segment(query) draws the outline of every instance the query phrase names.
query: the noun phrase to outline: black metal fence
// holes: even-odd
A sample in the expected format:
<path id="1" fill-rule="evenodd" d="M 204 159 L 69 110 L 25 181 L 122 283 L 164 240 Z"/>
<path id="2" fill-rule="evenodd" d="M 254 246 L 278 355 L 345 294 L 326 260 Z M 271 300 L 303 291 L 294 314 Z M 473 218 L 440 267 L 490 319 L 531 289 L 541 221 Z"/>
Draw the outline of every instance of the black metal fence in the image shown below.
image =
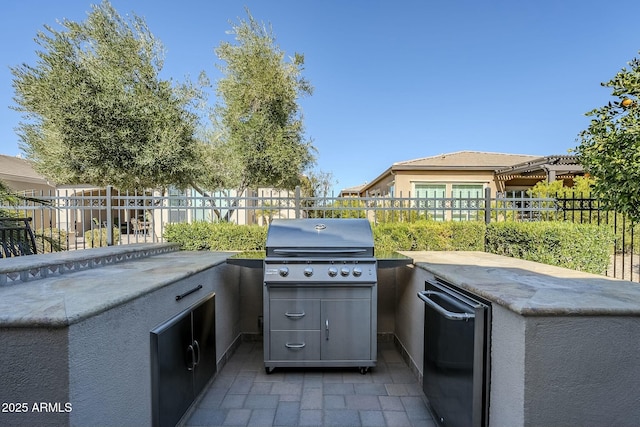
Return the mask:
<path id="1" fill-rule="evenodd" d="M 9 211 L 20 216 L 33 218 L 33 226 L 42 251 L 79 249 L 97 246 L 161 241 L 167 224 L 200 221 L 226 221 L 241 224 L 257 224 L 266 226 L 275 218 L 366 218 L 375 223 L 422 220 L 453 221 L 566 221 L 606 225 L 614 230 L 616 237 L 615 245 L 612 249 L 612 260 L 608 275 L 629 280 L 639 280 L 640 249 L 636 241 L 638 227 L 631 224 L 625 216 L 603 208 L 597 199 L 587 196 L 577 195 L 562 198 L 557 196 L 532 198 L 525 192 L 492 195 L 488 188 L 483 194 L 472 193 L 448 197 L 444 196 L 420 197 L 411 196 L 383 197 L 371 195 L 360 197 L 304 197 L 299 188 L 294 191 L 257 191 L 238 196 L 221 192 L 214 192 L 206 196 L 191 191 L 155 192 L 120 192 L 110 187 L 99 189 L 58 190 L 50 193 L 25 194 L 31 198 L 16 205 L 0 205 L 0 210 Z"/>

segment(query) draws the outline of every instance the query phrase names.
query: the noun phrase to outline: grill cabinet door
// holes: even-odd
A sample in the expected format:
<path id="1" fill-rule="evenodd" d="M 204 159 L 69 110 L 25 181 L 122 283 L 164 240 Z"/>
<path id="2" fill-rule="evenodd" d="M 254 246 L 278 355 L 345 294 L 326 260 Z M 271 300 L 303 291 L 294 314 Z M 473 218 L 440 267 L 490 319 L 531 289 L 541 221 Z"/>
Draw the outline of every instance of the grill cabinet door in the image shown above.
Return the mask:
<path id="1" fill-rule="evenodd" d="M 216 370 L 215 339 L 215 293 L 211 295 L 151 331 L 152 402 L 152 425 L 157 426 L 175 426 Z"/>
<path id="2" fill-rule="evenodd" d="M 190 362 L 191 355 L 186 351 L 192 341 L 192 334 L 191 313 L 187 312 L 153 331 L 151 335 L 153 364 L 156 368 L 152 380 L 152 390 L 154 403 L 153 414 L 153 424 L 159 427 L 176 425 L 193 400 L 193 373 L 186 368 Z"/>
<path id="3" fill-rule="evenodd" d="M 197 396 L 216 372 L 215 320 L 215 295 L 200 305 L 192 312 L 193 320 L 193 337 L 196 348 L 197 365 L 194 370 L 194 396 Z"/>
<path id="4" fill-rule="evenodd" d="M 332 300 L 327 299 L 322 301 L 322 320 L 321 359 L 326 360 L 365 360 L 371 358 L 371 300 L 359 299 Z"/>

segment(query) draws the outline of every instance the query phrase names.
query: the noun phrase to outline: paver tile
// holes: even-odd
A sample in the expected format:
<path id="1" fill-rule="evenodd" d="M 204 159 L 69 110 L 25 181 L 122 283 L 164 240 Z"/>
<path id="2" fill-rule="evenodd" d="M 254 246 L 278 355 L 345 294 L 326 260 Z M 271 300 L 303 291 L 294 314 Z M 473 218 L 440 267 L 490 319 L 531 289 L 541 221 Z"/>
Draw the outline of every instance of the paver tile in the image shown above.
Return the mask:
<path id="1" fill-rule="evenodd" d="M 243 343 L 219 373 L 185 424 L 186 427 L 250 426 L 255 427 L 305 426 L 304 427 L 437 427 L 428 408 L 422 388 L 393 345 L 383 344 L 379 356 L 378 365 L 364 376 L 350 368 L 316 368 L 300 369 L 276 368 L 272 374 L 265 374 L 261 343 Z"/>

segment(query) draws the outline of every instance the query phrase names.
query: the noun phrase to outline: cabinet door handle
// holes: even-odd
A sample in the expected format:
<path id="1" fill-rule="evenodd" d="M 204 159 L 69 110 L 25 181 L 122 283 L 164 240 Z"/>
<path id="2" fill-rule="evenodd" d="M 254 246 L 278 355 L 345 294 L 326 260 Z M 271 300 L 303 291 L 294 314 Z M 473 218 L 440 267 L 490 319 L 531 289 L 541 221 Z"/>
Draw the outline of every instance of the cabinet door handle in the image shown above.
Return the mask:
<path id="1" fill-rule="evenodd" d="M 195 351 L 193 345 L 189 345 L 187 348 L 187 355 L 191 354 L 190 355 L 190 365 L 187 366 L 187 370 L 189 371 L 193 370 L 196 364 Z"/>
<path id="2" fill-rule="evenodd" d="M 178 301 L 195 292 L 203 288 L 203 285 L 198 285 L 198 286 L 180 295 L 178 295 L 175 297 L 176 301 Z"/>
<path id="3" fill-rule="evenodd" d="M 199 344 L 197 340 L 194 340 L 192 344 L 196 354 L 194 365 L 194 367 L 198 365 L 200 362 L 200 348 Z"/>
<path id="4" fill-rule="evenodd" d="M 306 345 L 306 343 L 302 342 L 304 343 L 286 343 L 285 346 L 290 349 L 303 349 Z"/>
<path id="5" fill-rule="evenodd" d="M 295 313 L 285 312 L 285 316 L 292 319 L 299 319 L 305 316 L 306 314 L 305 312 L 297 313 Z"/>
<path id="6" fill-rule="evenodd" d="M 325 323 L 325 332 L 326 340 L 329 340 L 329 320 L 327 319 Z"/>

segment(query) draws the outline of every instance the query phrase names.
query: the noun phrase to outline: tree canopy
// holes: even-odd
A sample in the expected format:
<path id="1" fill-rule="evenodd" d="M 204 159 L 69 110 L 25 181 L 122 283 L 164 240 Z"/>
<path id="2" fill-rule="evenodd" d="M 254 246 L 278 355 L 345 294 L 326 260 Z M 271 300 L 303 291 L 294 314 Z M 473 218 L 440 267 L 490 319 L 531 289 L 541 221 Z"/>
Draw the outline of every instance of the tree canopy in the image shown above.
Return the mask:
<path id="1" fill-rule="evenodd" d="M 176 85 L 159 77 L 163 62 L 163 47 L 148 29 L 144 20 L 134 15 L 124 20 L 106 0 L 93 8 L 85 22 L 61 21 L 62 31 L 45 24 L 45 30 L 37 33 L 36 42 L 43 49 L 37 52 L 38 60 L 34 66 L 25 64 L 11 69 L 17 110 L 24 114 L 18 130 L 23 151 L 36 162 L 36 170 L 58 184 L 75 184 L 112 185 L 121 189 L 157 188 L 171 184 L 183 187 L 191 183 L 200 171 L 200 161 L 206 148 L 194 138 L 199 116 L 192 110 L 200 94 L 191 84 Z"/>
<path id="2" fill-rule="evenodd" d="M 18 130 L 22 148 L 40 173 L 58 184 L 112 185 L 120 189 L 164 188 L 171 185 L 181 188 L 191 186 L 204 193 L 201 189 L 235 189 L 238 194 L 251 187 L 270 186 L 282 189 L 292 188 L 299 183 L 304 170 L 314 163 L 312 143 L 304 139 L 304 128 L 298 97 L 312 94 L 312 86 L 302 76 L 304 57 L 296 53 L 289 61 L 277 46 L 271 30 L 254 20 L 247 10 L 249 19 L 231 27 L 236 43 L 222 42 L 216 49 L 223 75 L 217 86 L 218 101 L 211 116 L 214 127 L 205 130 L 199 118 L 203 116 L 205 75 L 197 86 L 191 83 L 178 83 L 160 78 L 164 56 L 162 44 L 153 35 L 142 18 L 135 16 L 121 17 L 107 0 L 94 7 L 85 22 L 61 21 L 59 30 L 47 25 L 37 34 L 36 41 L 40 47 L 36 65 L 23 64 L 12 68 L 15 106 L 24 116 Z"/>
<path id="3" fill-rule="evenodd" d="M 607 206 L 627 215 L 634 222 L 640 221 L 640 106 L 638 105 L 640 93 L 640 60 L 635 58 L 628 63 L 629 68 L 623 68 L 608 82 L 600 84 L 605 87 L 611 88 L 613 100 L 603 106 L 586 113 L 591 119 L 589 127 L 580 133 L 578 146 L 576 152 L 584 168 L 594 179 L 594 192 Z"/>
<path id="4" fill-rule="evenodd" d="M 228 165 L 225 180 L 229 188 L 235 188 L 239 194 L 247 188 L 262 186 L 270 186 L 283 189 L 289 189 L 300 183 L 302 172 L 314 162 L 312 143 L 304 139 L 303 117 L 298 102 L 299 97 L 312 94 L 312 87 L 302 75 L 305 57 L 297 53 L 287 61 L 285 55 L 275 43 L 275 38 L 270 28 L 257 22 L 247 10 L 248 19 L 232 25 L 232 30 L 236 43 L 222 42 L 215 50 L 221 62 L 220 69 L 223 74 L 217 85 L 218 102 L 215 109 L 214 120 L 216 133 L 213 141 L 218 150 L 224 148 Z"/>

